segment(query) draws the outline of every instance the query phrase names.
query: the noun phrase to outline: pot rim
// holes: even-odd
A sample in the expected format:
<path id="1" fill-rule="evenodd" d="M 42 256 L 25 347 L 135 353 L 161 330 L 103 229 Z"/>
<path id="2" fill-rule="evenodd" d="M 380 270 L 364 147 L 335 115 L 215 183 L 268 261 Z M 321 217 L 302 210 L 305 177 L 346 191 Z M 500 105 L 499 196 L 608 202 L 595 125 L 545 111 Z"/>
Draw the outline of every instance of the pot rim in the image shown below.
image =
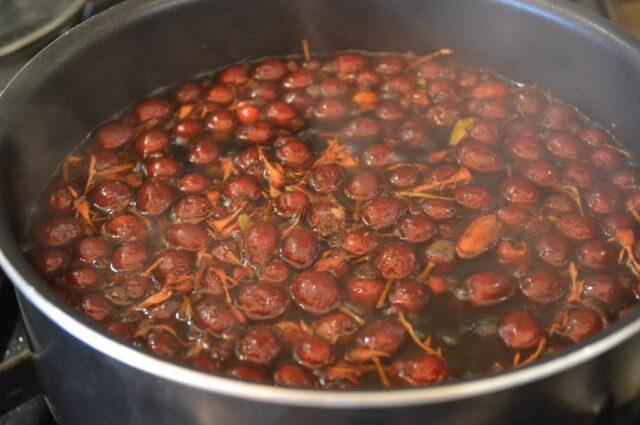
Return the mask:
<path id="1" fill-rule="evenodd" d="M 406 389 L 340 391 L 287 388 L 241 381 L 202 372 L 168 361 L 160 359 L 111 338 L 103 331 L 83 320 L 59 300 L 42 294 L 50 291 L 26 261 L 8 226 L 4 216 L 0 221 L 0 264 L 10 279 L 23 296 L 45 315 L 69 333 L 98 351 L 113 359 L 145 372 L 186 386 L 233 397 L 267 403 L 325 408 L 378 408 L 440 403 L 489 394 L 523 385 L 575 367 L 615 347 L 640 332 L 640 309 L 636 309 L 626 317 L 618 320 L 609 328 L 586 340 L 520 369 L 514 369 L 487 376 L 469 378 L 422 388 Z M 136 0 L 117 5 L 68 31 L 38 54 L 16 75 L 0 96 L 0 111 L 11 108 L 11 100 L 20 98 L 23 89 L 34 83 L 24 82 L 30 74 L 38 75 L 38 69 L 55 62 L 65 48 L 88 39 L 95 39 L 105 32 L 113 31 L 121 22 L 134 20 L 143 16 L 146 12 L 157 11 L 177 2 L 170 0 Z M 510 7 L 571 27 L 586 36 L 607 44 L 635 63 L 640 75 L 640 41 L 611 22 L 567 2 L 553 3 L 540 0 L 483 0 L 489 3 Z M 7 118 L 0 114 L 0 132 L 9 125 Z M 181 0 L 180 4 L 199 0 Z"/>

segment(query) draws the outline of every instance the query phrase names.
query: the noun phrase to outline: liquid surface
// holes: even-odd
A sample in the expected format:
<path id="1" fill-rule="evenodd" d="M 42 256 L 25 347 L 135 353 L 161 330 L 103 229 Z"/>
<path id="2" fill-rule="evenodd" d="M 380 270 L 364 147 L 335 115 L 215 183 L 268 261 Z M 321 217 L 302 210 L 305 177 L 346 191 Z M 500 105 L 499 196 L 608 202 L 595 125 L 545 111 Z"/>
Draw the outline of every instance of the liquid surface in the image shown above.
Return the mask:
<path id="1" fill-rule="evenodd" d="M 455 66 L 446 49 L 429 56 L 341 54 L 326 58 L 270 59 L 228 67 L 212 76 L 190 81 L 158 97 L 146 99 L 89 135 L 90 142 L 68 157 L 37 210 L 27 255 L 48 284 L 63 298 L 115 336 L 147 351 L 212 373 L 284 386 L 336 389 L 387 386 L 421 386 L 525 365 L 596 333 L 637 304 L 640 247 L 635 240 L 640 209 L 637 168 L 611 137 L 572 108 L 532 88 L 519 86 L 486 71 Z"/>

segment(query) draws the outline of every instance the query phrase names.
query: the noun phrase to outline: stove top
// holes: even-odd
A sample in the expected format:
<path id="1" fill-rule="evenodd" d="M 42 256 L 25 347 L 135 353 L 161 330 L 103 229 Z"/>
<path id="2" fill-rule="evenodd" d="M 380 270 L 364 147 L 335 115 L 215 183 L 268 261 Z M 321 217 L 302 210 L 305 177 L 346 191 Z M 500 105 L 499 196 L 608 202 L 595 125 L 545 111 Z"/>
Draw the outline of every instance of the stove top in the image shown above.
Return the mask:
<path id="1" fill-rule="evenodd" d="M 4 277 L 0 276 L 0 425 L 57 425 L 40 390 L 33 362 L 29 352 L 29 345 L 13 289 Z M 59 26 L 55 31 L 42 37 L 25 47 L 9 55 L 0 56 L 0 91 L 26 62 L 63 31 L 122 0 L 94 0 L 85 2 L 82 9 L 75 17 Z M 620 22 L 633 21 L 634 17 L 623 16 L 617 4 L 623 0 L 572 0 L 597 13 L 609 17 L 614 16 Z M 596 421 L 596 425 L 618 425 L 637 424 L 640 416 L 637 411 L 623 413 L 606 412 Z M 636 4 L 638 14 L 634 25 L 640 29 L 640 0 L 626 2 Z M 0 23 L 2 20 L 4 11 L 0 11 Z"/>

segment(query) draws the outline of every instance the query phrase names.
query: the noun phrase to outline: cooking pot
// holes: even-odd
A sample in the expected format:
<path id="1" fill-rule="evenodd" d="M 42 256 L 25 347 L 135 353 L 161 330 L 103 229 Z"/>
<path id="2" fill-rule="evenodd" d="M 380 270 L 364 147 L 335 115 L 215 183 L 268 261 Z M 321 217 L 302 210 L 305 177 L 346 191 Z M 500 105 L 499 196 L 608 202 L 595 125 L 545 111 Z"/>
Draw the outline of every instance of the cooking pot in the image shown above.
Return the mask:
<path id="1" fill-rule="evenodd" d="M 354 49 L 370 51 L 414 51 L 420 55 L 442 47 L 454 48 L 457 61 L 490 67 L 503 75 L 553 91 L 560 99 L 580 106 L 587 115 L 607 126 L 626 147 L 640 154 L 640 42 L 617 27 L 568 3 L 533 0 L 269 0 L 135 0 L 121 4 L 67 32 L 39 54 L 16 76 L 0 98 L 0 263 L 16 288 L 34 352 L 38 374 L 54 416 L 62 424 L 120 424 L 315 423 L 454 424 L 588 424 L 607 408 L 634 413 L 640 396 L 640 309 L 593 337 L 524 368 L 417 389 L 330 391 L 290 389 L 237 381 L 200 372 L 151 356 L 115 340 L 77 314 L 48 289 L 21 254 L 31 208 L 56 166 L 92 128 L 156 89 L 236 61 L 268 55 L 299 53 L 300 39 L 307 37 L 315 53 Z"/>

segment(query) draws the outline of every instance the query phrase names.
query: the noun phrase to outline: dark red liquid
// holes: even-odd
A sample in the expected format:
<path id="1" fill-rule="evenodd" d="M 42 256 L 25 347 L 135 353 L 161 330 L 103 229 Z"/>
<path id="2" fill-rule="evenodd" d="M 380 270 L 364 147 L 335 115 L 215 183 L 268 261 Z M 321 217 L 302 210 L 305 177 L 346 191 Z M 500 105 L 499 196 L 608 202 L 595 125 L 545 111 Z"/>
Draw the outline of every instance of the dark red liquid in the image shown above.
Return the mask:
<path id="1" fill-rule="evenodd" d="M 635 237 L 640 209 L 637 168 L 608 135 L 572 108 L 534 89 L 517 85 L 486 71 L 459 67 L 444 58 L 347 53 L 320 59 L 271 59 L 228 67 L 211 77 L 199 78 L 140 103 L 98 130 L 66 161 L 34 216 L 34 236 L 27 254 L 46 281 L 72 305 L 118 337 L 138 347 L 212 373 L 280 385 L 338 389 L 387 385 L 420 386 L 524 365 L 597 332 L 638 302 Z"/>

